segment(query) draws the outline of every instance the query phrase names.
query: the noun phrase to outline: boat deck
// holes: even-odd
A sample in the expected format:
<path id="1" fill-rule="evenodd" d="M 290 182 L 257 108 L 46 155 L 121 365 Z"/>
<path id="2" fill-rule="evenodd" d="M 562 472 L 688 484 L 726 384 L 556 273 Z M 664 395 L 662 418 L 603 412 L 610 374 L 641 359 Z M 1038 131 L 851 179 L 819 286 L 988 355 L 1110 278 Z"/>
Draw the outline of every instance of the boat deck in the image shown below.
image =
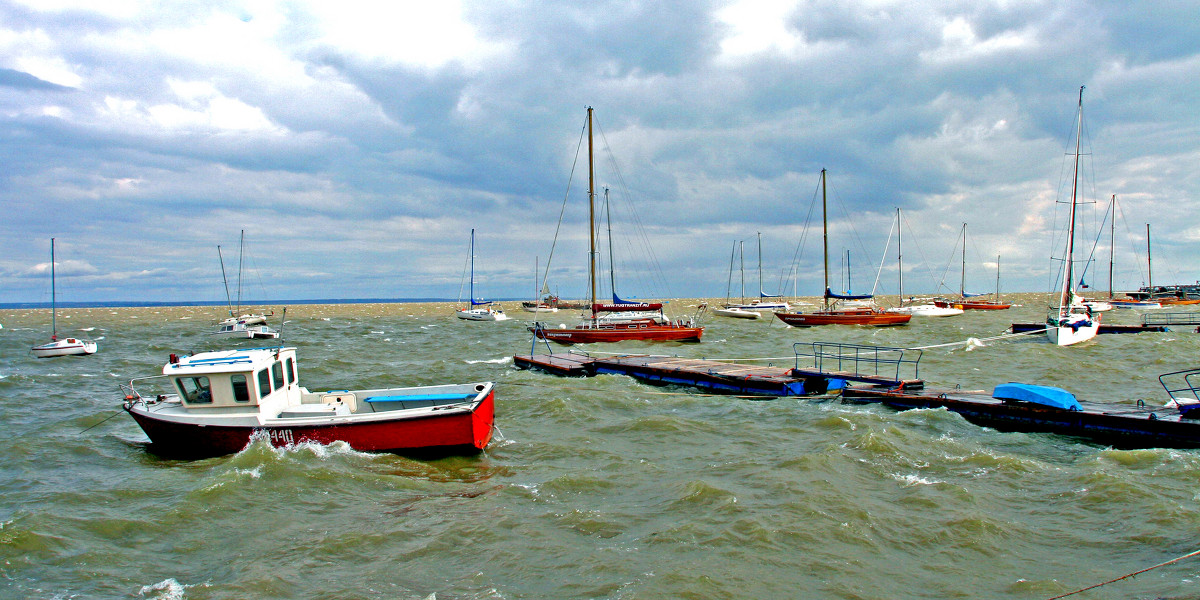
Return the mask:
<path id="1" fill-rule="evenodd" d="M 894 377 L 845 371 L 827 371 L 771 365 L 753 365 L 712 360 L 638 354 L 597 357 L 579 354 L 514 355 L 515 366 L 524 369 L 534 369 L 565 376 L 592 376 L 600 374 L 617 374 L 629 376 L 648 383 L 691 386 L 711 392 L 771 397 L 794 396 L 820 394 L 842 387 L 848 381 L 889 388 L 902 387 L 909 389 L 919 388 L 924 384 L 918 379 L 901 380 Z"/>
<path id="2" fill-rule="evenodd" d="M 1080 401 L 1082 411 L 1066 410 L 1031 403 L 998 399 L 983 391 L 941 390 L 933 389 L 915 393 L 907 391 L 852 387 L 842 391 L 845 402 L 878 403 L 902 410 L 917 408 L 943 408 L 960 414 L 970 422 L 1000 430 L 1050 432 L 1081 437 L 1123 448 L 1141 448 L 1164 447 L 1191 448 L 1200 447 L 1200 419 L 1185 418 L 1173 407 L 1149 406 L 1140 401 L 1136 405 L 1099 403 Z"/>

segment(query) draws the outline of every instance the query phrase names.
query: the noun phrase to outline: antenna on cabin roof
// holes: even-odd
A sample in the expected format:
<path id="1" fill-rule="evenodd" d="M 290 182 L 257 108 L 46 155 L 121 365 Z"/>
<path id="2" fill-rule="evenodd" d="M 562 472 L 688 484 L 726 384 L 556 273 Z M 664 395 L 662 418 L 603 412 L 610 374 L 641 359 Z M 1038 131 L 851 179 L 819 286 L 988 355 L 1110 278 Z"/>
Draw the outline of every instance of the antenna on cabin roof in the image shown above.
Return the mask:
<path id="1" fill-rule="evenodd" d="M 279 329 L 279 346 L 277 350 L 277 355 L 279 350 L 282 350 L 284 343 L 284 330 L 286 322 L 286 313 L 287 307 L 283 306 L 282 314 Z"/>

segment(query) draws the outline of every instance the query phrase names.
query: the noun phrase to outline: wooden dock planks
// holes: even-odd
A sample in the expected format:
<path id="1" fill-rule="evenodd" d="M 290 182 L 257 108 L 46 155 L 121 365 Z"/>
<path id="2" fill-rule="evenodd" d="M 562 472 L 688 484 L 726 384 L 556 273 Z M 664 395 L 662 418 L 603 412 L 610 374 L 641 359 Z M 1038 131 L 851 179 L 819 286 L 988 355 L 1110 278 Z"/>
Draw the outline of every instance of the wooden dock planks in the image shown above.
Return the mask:
<path id="1" fill-rule="evenodd" d="M 682 385 L 699 388 L 710 392 L 775 397 L 821 394 L 840 387 L 845 380 L 894 387 L 904 383 L 911 388 L 920 387 L 919 379 L 903 382 L 876 376 L 867 376 L 848 373 L 822 373 L 818 371 L 798 371 L 789 367 L 769 365 L 751 365 L 712 360 L 653 355 L 622 355 L 606 357 L 592 357 L 578 354 L 514 355 L 515 366 L 524 369 L 534 369 L 565 376 L 593 376 L 599 374 L 616 374 L 629 376 L 648 383 Z"/>

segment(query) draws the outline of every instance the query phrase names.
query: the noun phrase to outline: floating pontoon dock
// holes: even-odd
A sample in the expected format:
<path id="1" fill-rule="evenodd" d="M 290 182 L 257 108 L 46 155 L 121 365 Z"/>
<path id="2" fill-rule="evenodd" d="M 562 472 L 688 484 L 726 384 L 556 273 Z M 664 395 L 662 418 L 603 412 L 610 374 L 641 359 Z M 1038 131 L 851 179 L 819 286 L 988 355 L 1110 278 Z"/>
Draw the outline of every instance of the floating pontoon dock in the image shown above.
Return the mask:
<path id="1" fill-rule="evenodd" d="M 889 388 L 920 389 L 924 383 L 915 376 L 921 352 L 916 350 L 847 344 L 815 342 L 811 344 L 794 344 L 795 363 L 791 368 L 771 365 L 751 365 L 714 360 L 640 354 L 593 356 L 577 352 L 513 356 L 516 366 L 523 369 L 533 369 L 564 376 L 594 376 L 600 374 L 617 374 L 629 376 L 648 383 L 690 386 L 710 392 L 774 397 L 822 394 L 855 383 Z M 911 367 L 914 378 L 901 379 L 901 367 Z"/>
<path id="2" fill-rule="evenodd" d="M 932 389 L 916 391 L 853 387 L 845 388 L 842 395 L 844 402 L 880 403 L 901 410 L 920 408 L 943 408 L 959 414 L 975 424 L 1010 431 L 1049 432 L 1081 437 L 1120 448 L 1146 448 L 1161 447 L 1200 448 L 1200 409 L 1188 410 L 1200 406 L 1200 368 L 1161 375 L 1159 379 L 1173 402 L 1166 405 L 1151 406 L 1141 399 L 1132 404 L 1102 403 L 1078 401 L 1078 409 L 1063 409 L 1021 400 L 1001 399 L 983 391 L 941 390 Z"/>

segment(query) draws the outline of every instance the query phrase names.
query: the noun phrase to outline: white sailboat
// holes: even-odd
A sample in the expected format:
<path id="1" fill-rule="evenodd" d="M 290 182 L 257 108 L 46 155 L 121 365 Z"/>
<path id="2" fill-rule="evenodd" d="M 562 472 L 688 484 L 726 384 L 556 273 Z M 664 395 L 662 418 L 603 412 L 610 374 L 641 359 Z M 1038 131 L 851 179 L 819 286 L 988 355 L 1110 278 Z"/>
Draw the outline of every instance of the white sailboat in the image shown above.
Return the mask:
<path id="1" fill-rule="evenodd" d="M 768 294 L 763 291 L 762 276 L 762 255 L 761 232 L 757 233 L 757 243 L 758 299 L 754 300 L 749 303 L 745 303 L 743 297 L 743 303 L 739 305 L 726 305 L 724 309 L 739 308 L 748 311 L 786 311 L 791 308 L 787 302 L 780 300 L 782 296 L 775 294 Z"/>
<path id="2" fill-rule="evenodd" d="M 73 355 L 88 355 L 96 353 L 98 349 L 97 342 L 80 338 L 70 337 L 59 339 L 57 334 L 56 319 L 56 306 L 55 239 L 51 237 L 51 271 L 52 291 L 51 295 L 52 329 L 51 341 L 45 344 L 35 346 L 30 350 L 36 358 L 44 358 Z"/>
<path id="3" fill-rule="evenodd" d="M 503 321 L 509 318 L 502 309 L 492 307 L 493 301 L 477 300 L 474 295 L 474 265 L 475 229 L 472 229 L 469 250 L 470 276 L 469 301 L 465 307 L 456 310 L 456 316 L 460 319 L 474 321 Z"/>
<path id="4" fill-rule="evenodd" d="M 539 296 L 546 297 L 550 297 L 550 292 L 546 283 L 543 281 L 541 295 L 538 291 L 538 276 L 539 272 L 538 257 L 535 257 L 534 284 L 534 293 L 532 301 L 526 301 L 522 302 L 522 309 L 527 312 L 538 313 L 554 313 L 558 312 L 558 307 L 545 301 L 539 300 Z"/>
<path id="5" fill-rule="evenodd" d="M 244 243 L 244 231 L 242 229 L 239 240 L 239 253 L 237 303 L 236 311 L 229 291 L 229 287 L 220 247 L 217 247 L 227 299 L 229 317 L 218 322 L 216 330 L 212 334 L 227 337 L 254 339 L 275 339 L 279 337 L 279 333 L 267 325 L 267 315 L 262 313 L 241 313 L 241 301 Z"/>
<path id="6" fill-rule="evenodd" d="M 733 318 L 752 319 L 761 319 L 761 313 L 746 309 L 744 287 L 744 257 L 741 251 L 743 242 L 739 240 L 735 244 L 731 256 L 729 279 L 727 283 L 727 290 L 726 303 L 720 308 L 712 310 L 714 315 Z M 733 265 L 735 254 L 741 261 L 740 266 L 741 304 L 731 304 L 730 299 L 730 291 L 732 280 Z"/>
<path id="7" fill-rule="evenodd" d="M 938 306 L 931 300 L 921 302 L 911 301 L 905 304 L 903 290 L 902 226 L 901 209 L 897 206 L 897 240 L 898 280 L 898 292 L 900 300 L 900 305 L 886 310 L 886 312 L 908 314 L 913 316 L 936 317 L 953 316 L 963 314 L 964 309 L 951 306 Z"/>
<path id="8" fill-rule="evenodd" d="M 1080 86 L 1077 125 L 1077 139 L 1075 148 L 1071 202 L 1069 209 L 1062 282 L 1058 297 L 1058 305 L 1053 307 L 1047 319 L 1047 336 L 1050 342 L 1060 346 L 1072 345 L 1091 339 L 1097 335 L 1100 324 L 1100 315 L 1092 312 L 1090 308 L 1084 306 L 1076 294 L 1074 287 L 1074 236 L 1076 223 L 1080 149 L 1082 133 L 1082 96 L 1084 87 Z"/>

